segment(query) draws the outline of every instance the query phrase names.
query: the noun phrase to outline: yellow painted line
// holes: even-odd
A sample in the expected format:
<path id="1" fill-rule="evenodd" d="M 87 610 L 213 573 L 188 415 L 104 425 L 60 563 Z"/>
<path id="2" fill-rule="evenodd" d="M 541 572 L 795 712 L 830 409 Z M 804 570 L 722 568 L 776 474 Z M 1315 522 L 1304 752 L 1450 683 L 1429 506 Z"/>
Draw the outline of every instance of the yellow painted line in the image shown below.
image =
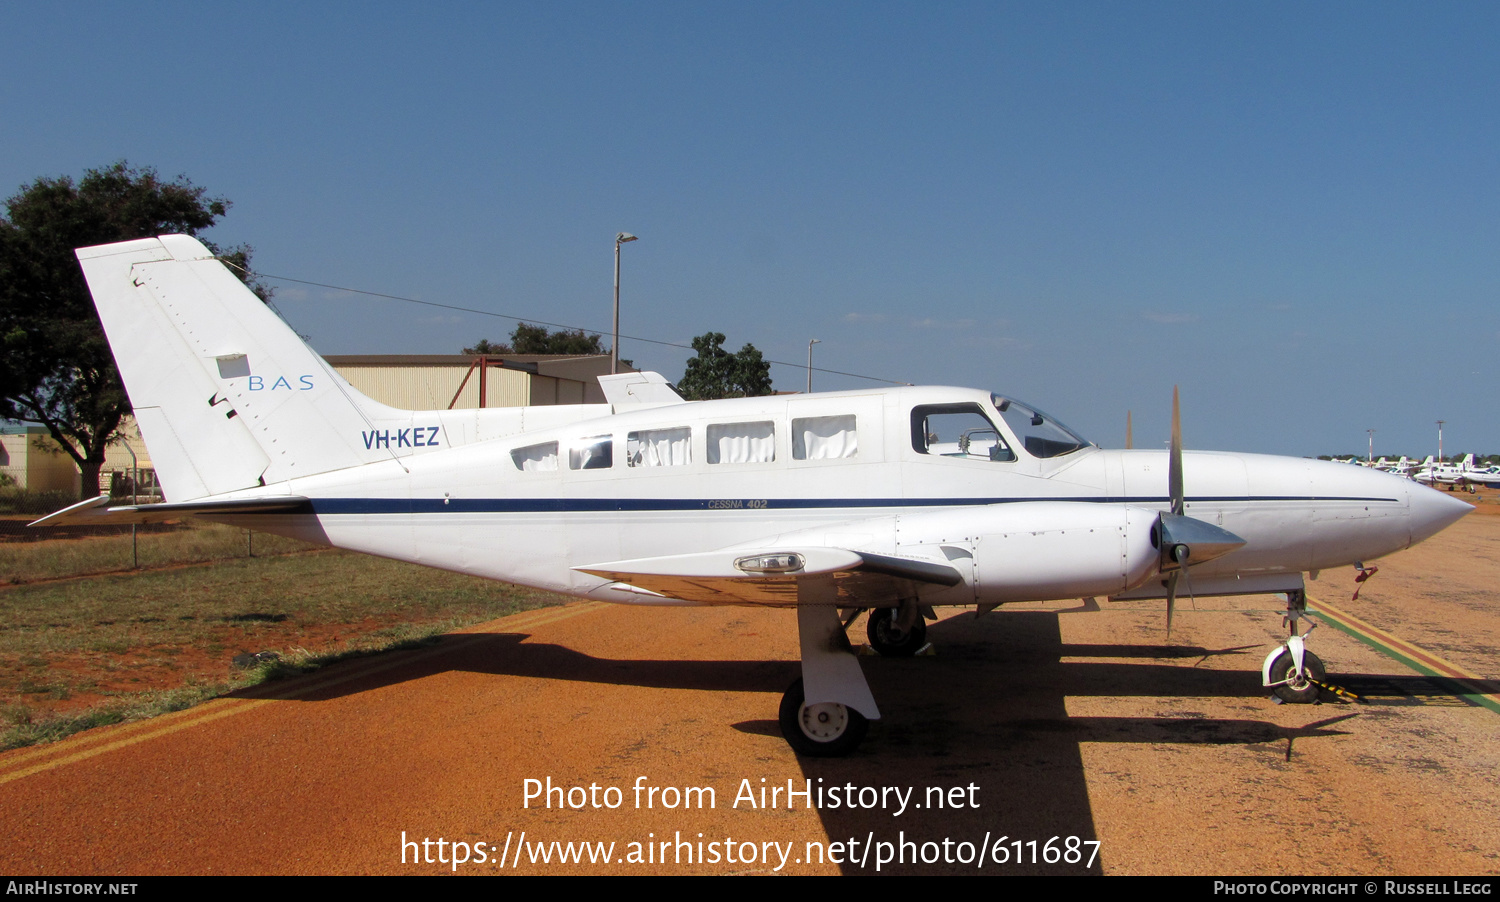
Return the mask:
<path id="1" fill-rule="evenodd" d="M 217 698 L 192 707 L 168 713 L 146 720 L 96 728 L 54 743 L 6 753 L 0 761 L 0 774 L 7 768 L 43 758 L 59 755 L 71 749 L 77 749 L 119 739 L 126 735 L 159 728 L 166 724 L 187 718 L 197 718 L 205 709 L 234 704 L 238 699 Z"/>
<path id="2" fill-rule="evenodd" d="M 204 705 L 191 709 L 201 714 L 196 718 L 177 723 L 160 726 L 157 718 L 147 722 L 159 728 L 79 751 L 69 755 L 0 774 L 0 785 L 28 776 L 80 761 L 215 720 L 244 712 L 272 702 L 268 699 L 261 700 L 233 699 L 223 700 L 234 704 L 220 706 L 211 711 L 203 712 Z"/>
<path id="3" fill-rule="evenodd" d="M 524 630 L 556 622 L 609 607 L 605 602 L 587 601 L 524 612 L 457 631 L 461 633 L 494 632 L 496 626 L 501 626 L 506 631 Z"/>
<path id="4" fill-rule="evenodd" d="M 1310 606 L 1336 627 L 1424 675 L 1443 678 L 1457 685 L 1464 699 L 1500 713 L 1500 693 L 1486 693 L 1477 683 L 1488 682 L 1485 678 L 1461 667 L 1327 603 L 1308 596 Z"/>
<path id="5" fill-rule="evenodd" d="M 413 664 L 435 655 L 453 652 L 480 641 L 500 624 L 507 630 L 527 629 L 567 619 L 605 607 L 601 602 L 586 602 L 520 613 L 448 634 L 464 636 L 413 654 L 380 655 L 366 664 L 341 667 L 333 674 L 314 674 L 289 686 L 255 686 L 232 697 L 217 698 L 187 709 L 128 724 L 93 729 L 50 745 L 25 750 L 0 758 L 0 785 L 8 782 L 241 713 L 245 713 L 275 701 L 289 701 L 402 666 Z"/>
<path id="6" fill-rule="evenodd" d="M 263 684 L 240 692 L 245 697 L 273 700 L 293 700 L 328 688 L 368 677 L 388 670 L 418 662 L 435 655 L 452 652 L 482 640 L 482 635 L 470 634 L 460 639 L 444 642 L 422 651 L 406 653 L 393 652 L 373 657 L 363 664 L 337 668 L 334 673 L 317 673 L 288 684 Z"/>

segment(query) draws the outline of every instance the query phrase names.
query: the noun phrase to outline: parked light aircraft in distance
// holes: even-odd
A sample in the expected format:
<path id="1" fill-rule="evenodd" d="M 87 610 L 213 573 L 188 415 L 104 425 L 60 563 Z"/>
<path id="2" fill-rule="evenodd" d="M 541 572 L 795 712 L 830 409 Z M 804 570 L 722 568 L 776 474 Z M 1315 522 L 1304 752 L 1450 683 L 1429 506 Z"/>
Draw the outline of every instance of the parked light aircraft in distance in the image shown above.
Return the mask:
<path id="1" fill-rule="evenodd" d="M 1425 485 L 1434 486 L 1440 485 L 1468 487 L 1471 483 L 1470 474 L 1475 471 L 1474 454 L 1467 454 L 1458 464 L 1437 462 L 1431 455 L 1424 460 L 1421 468 L 1410 474 L 1410 478 Z"/>
<path id="2" fill-rule="evenodd" d="M 1100 450 L 1029 404 L 983 390 L 921 386 L 686 403 L 654 372 L 601 377 L 608 404 L 500 409 L 412 411 L 389 408 L 356 392 L 195 239 L 170 235 L 77 251 L 167 500 L 158 504 L 110 507 L 106 496 L 82 502 L 39 522 L 141 522 L 191 516 L 580 596 L 625 604 L 770 605 L 796 608 L 803 674 L 783 695 L 779 720 L 788 742 L 802 754 L 831 755 L 852 751 L 879 712 L 845 632 L 856 613 L 867 612 L 870 644 L 885 655 L 919 651 L 935 605 L 972 605 L 985 614 L 1004 603 L 1081 597 L 1166 598 L 1168 618 L 1184 566 L 1195 596 L 1285 592 L 1294 635 L 1266 659 L 1262 680 L 1291 701 L 1315 699 L 1322 667 L 1295 633 L 1304 602 L 1303 573 L 1370 560 L 1427 538 L 1471 509 L 1464 502 L 1385 473 L 1313 460 L 1181 450 L 1176 411 L 1171 451 Z"/>

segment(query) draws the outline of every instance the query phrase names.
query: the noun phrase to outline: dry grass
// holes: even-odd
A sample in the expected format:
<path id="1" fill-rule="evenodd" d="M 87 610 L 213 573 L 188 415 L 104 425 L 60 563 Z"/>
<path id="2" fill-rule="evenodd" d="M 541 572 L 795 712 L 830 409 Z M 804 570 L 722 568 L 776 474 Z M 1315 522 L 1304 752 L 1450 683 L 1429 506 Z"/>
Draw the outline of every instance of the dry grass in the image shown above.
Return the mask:
<path id="1" fill-rule="evenodd" d="M 132 539 L 128 534 L 31 542 L 0 542 L 0 584 L 16 584 L 133 569 Z M 136 539 L 140 567 L 144 569 L 246 557 L 252 552 L 257 556 L 282 554 L 320 547 L 260 532 L 249 537 L 246 530 L 217 524 L 192 522 L 168 531 L 141 532 Z"/>
<path id="2" fill-rule="evenodd" d="M 561 596 L 381 559 L 335 551 L 237 559 L 201 565 L 10 587 L 0 591 L 0 749 L 52 740 L 95 725 L 175 710 L 270 677 L 311 669 L 340 658 L 417 642 L 448 630 L 567 600 Z M 232 666 L 236 654 L 274 651 L 279 661 L 246 670 Z M 169 551 L 179 559 L 190 559 L 209 546 L 200 535 L 188 535 L 184 548 Z"/>

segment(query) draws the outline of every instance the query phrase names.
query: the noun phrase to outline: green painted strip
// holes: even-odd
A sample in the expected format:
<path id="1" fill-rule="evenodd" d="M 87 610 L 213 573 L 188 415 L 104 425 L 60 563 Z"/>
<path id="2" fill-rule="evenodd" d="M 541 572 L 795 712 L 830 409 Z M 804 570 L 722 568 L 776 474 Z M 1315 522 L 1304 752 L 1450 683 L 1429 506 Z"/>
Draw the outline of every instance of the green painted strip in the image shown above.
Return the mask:
<path id="1" fill-rule="evenodd" d="M 1433 679 L 1443 688 L 1460 700 L 1473 706 L 1486 708 L 1500 714 L 1500 702 L 1460 681 L 1439 672 L 1413 659 L 1375 638 L 1362 632 L 1338 619 L 1328 612 L 1319 610 L 1310 599 L 1308 609 L 1319 614 L 1324 622 L 1417 672 Z"/>

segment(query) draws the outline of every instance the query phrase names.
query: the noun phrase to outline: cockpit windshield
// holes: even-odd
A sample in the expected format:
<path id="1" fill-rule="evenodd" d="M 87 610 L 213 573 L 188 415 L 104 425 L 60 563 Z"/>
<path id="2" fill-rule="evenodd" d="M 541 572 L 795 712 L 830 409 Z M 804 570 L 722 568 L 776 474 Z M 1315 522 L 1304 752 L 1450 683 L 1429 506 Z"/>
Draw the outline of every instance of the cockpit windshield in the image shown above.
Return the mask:
<path id="1" fill-rule="evenodd" d="M 1028 453 L 1037 458 L 1052 458 L 1062 456 L 1091 445 L 1087 441 L 1050 416 L 1022 402 L 992 393 L 991 398 L 997 410 Z"/>

